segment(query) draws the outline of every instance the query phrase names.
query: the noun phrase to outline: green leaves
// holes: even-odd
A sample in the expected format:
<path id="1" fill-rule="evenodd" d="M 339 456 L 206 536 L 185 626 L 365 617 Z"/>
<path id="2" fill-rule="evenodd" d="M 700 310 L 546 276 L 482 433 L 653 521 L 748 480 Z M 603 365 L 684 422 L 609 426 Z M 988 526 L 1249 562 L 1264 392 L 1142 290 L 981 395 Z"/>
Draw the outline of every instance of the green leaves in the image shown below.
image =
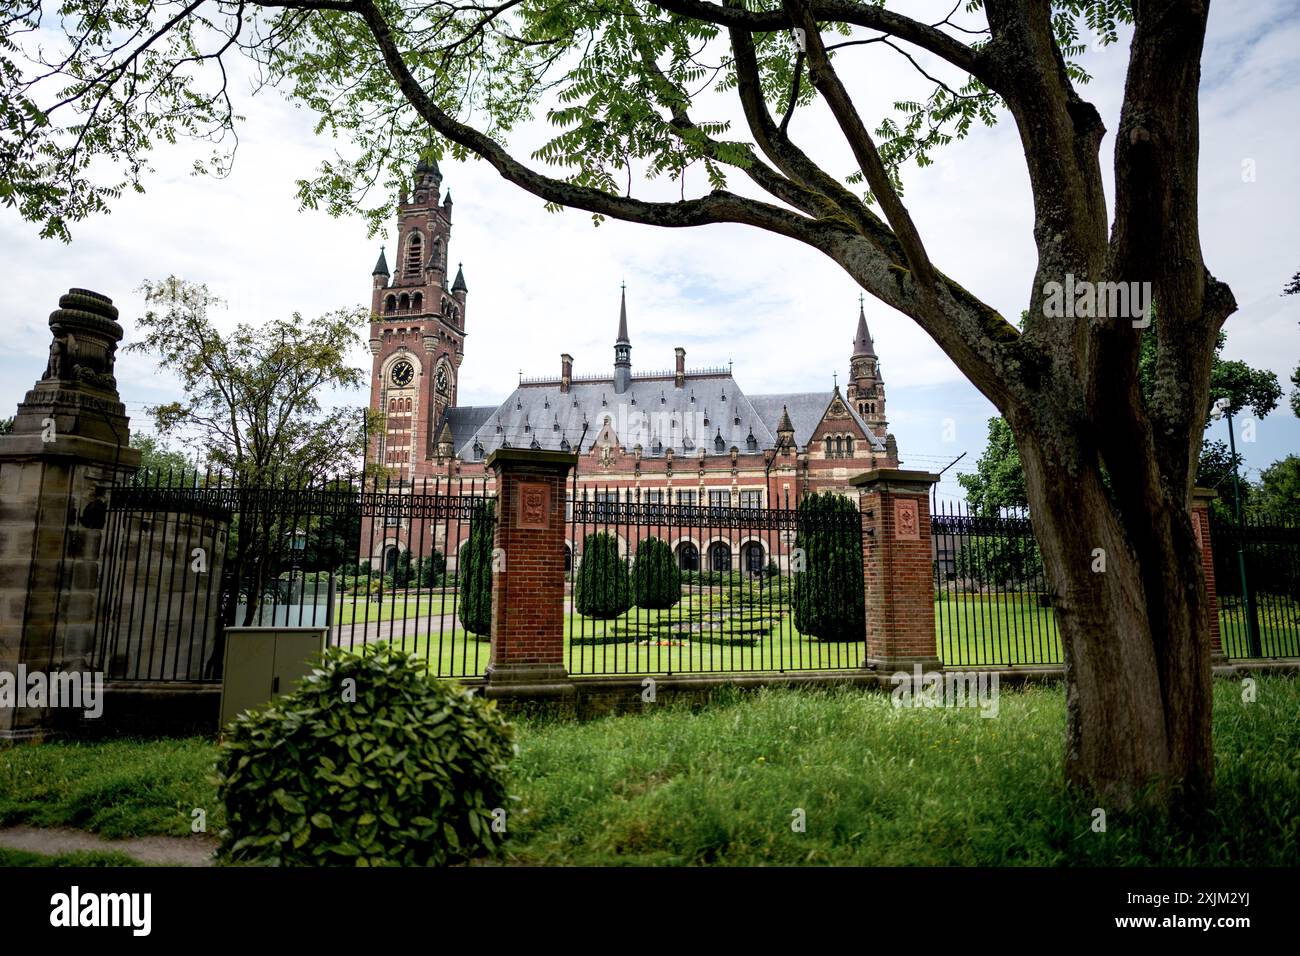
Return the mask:
<path id="1" fill-rule="evenodd" d="M 574 585 L 574 605 L 579 614 L 602 619 L 611 619 L 627 611 L 633 602 L 633 594 L 627 561 L 619 554 L 618 541 L 613 535 L 603 532 L 587 534 L 584 541 Z"/>
<path id="2" fill-rule="evenodd" d="M 228 829 L 222 832 L 221 854 L 230 861 L 282 865 L 439 865 L 495 849 L 501 838 L 486 821 L 506 802 L 504 771 L 514 752 L 512 733 L 493 705 L 455 685 L 430 678 L 418 660 L 383 644 L 374 644 L 355 654 L 334 647 L 327 651 L 320 667 L 302 681 L 297 691 L 232 722 L 217 760 L 218 792 L 226 807 Z M 340 688 L 347 677 L 357 682 L 357 701 L 345 703 Z"/>

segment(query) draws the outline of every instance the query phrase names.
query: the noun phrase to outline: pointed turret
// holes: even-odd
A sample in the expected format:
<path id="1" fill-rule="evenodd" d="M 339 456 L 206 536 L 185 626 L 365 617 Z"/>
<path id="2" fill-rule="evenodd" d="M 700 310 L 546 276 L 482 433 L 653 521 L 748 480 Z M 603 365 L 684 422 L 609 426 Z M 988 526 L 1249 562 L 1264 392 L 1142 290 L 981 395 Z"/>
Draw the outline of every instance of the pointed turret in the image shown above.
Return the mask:
<path id="1" fill-rule="evenodd" d="M 860 310 L 853 344 L 854 346 L 853 357 L 867 356 L 875 357 L 874 345 L 869 332 L 866 320 L 862 296 L 860 294 Z"/>
<path id="2" fill-rule="evenodd" d="M 371 276 L 382 276 L 387 277 L 391 274 L 386 260 L 385 251 L 382 245 L 381 250 L 377 261 Z"/>
<path id="3" fill-rule="evenodd" d="M 463 264 L 458 262 L 458 271 L 452 286 L 453 293 L 468 293 L 467 285 L 463 273 Z"/>
<path id="4" fill-rule="evenodd" d="M 615 393 L 621 394 L 627 391 L 630 386 L 631 374 L 630 351 L 631 347 L 627 323 L 626 296 L 625 282 L 622 287 L 618 333 L 615 344 L 614 387 Z"/>

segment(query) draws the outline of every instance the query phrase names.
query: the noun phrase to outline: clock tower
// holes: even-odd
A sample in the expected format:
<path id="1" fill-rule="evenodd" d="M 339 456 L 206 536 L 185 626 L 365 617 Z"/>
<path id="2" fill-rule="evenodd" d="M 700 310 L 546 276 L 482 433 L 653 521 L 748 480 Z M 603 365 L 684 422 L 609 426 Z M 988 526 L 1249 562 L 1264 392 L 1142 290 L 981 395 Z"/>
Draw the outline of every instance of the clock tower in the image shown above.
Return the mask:
<path id="1" fill-rule="evenodd" d="M 385 416 L 383 428 L 371 442 L 367 461 L 385 466 L 396 479 L 411 480 L 431 472 L 428 462 L 435 457 L 435 438 L 448 408 L 456 406 L 458 371 L 464 355 L 467 286 L 461 269 L 448 280 L 448 251 L 453 207 L 450 192 L 441 194 L 442 176 L 435 159 L 421 159 L 415 168 L 412 185 L 403 187 L 399 195 L 394 265 L 391 270 L 384 247 L 372 273 L 372 297 L 369 345 L 373 356 L 371 408 Z"/>

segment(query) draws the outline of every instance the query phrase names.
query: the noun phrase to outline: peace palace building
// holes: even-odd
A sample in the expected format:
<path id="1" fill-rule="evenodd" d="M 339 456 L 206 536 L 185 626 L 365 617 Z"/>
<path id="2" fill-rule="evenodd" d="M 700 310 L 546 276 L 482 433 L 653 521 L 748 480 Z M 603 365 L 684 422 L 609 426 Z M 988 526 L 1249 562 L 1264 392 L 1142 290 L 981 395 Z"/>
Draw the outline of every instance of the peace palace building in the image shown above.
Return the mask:
<path id="1" fill-rule="evenodd" d="M 501 447 L 577 452 L 577 493 L 599 499 L 720 507 L 794 506 L 802 493 L 849 489 L 848 478 L 875 467 L 898 467 L 897 447 L 887 428 L 884 383 L 862 306 L 858 313 L 846 390 L 750 395 L 741 390 L 730 367 L 687 369 L 685 349 L 676 347 L 674 368 L 664 371 L 634 372 L 625 290 L 620 301 L 612 367 L 602 373 L 575 376 L 573 356 L 560 354 L 558 375 L 522 379 L 501 405 L 463 406 L 458 403 L 458 372 L 464 357 L 468 288 L 461 268 L 448 285 L 448 252 L 453 206 L 436 163 L 422 163 L 415 168 L 414 189 L 398 198 L 396 259 L 392 270 L 382 249 L 374 271 L 369 347 L 373 353 L 371 407 L 384 415 L 383 430 L 370 443 L 370 460 L 382 463 L 395 480 L 419 494 L 472 481 L 492 492 L 493 479 L 484 459 Z M 741 542 L 683 542 L 673 543 L 685 567 L 698 567 L 701 552 L 707 569 L 730 569 L 734 555 L 755 571 L 773 557 Z M 403 520 L 375 535 L 373 561 L 390 566 L 407 541 L 429 541 Z M 438 543 L 454 568 L 458 544 Z"/>

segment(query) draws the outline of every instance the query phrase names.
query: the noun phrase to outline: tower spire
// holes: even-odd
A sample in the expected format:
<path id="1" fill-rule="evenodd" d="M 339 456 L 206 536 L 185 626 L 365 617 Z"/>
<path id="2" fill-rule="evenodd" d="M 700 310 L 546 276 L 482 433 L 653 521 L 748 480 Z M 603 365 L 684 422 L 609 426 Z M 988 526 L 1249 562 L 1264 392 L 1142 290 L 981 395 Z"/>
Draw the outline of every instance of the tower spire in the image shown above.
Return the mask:
<path id="1" fill-rule="evenodd" d="M 864 307 L 864 296 L 860 293 L 859 299 L 860 303 L 860 308 L 854 340 L 854 347 L 853 356 L 875 356 L 874 346 L 866 322 Z"/>
<path id="2" fill-rule="evenodd" d="M 631 371 L 630 354 L 631 347 L 627 323 L 626 296 L 626 282 L 621 284 L 621 296 L 618 335 L 615 344 L 614 383 L 614 389 L 617 394 L 621 394 L 627 391 L 630 386 Z"/>

